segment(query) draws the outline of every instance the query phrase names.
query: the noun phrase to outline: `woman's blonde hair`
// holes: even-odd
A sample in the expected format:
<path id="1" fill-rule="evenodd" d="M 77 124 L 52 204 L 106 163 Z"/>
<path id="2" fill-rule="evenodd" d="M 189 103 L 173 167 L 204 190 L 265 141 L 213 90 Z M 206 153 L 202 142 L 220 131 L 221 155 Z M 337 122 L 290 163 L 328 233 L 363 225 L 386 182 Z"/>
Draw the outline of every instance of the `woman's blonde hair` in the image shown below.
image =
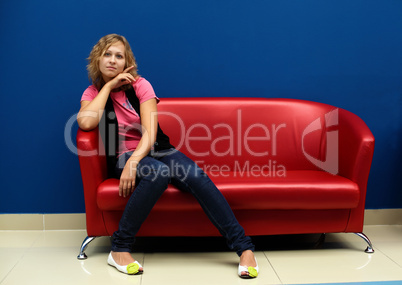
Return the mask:
<path id="1" fill-rule="evenodd" d="M 96 43 L 87 59 L 88 61 L 87 69 L 89 78 L 98 90 L 102 88 L 105 83 L 99 68 L 99 62 L 101 58 L 110 46 L 120 41 L 124 44 L 125 48 L 125 58 L 126 60 L 124 69 L 128 67 L 133 66 L 135 67 L 128 72 L 136 78 L 140 76 L 137 73 L 137 64 L 134 55 L 128 42 L 125 37 L 120 35 L 114 34 L 110 34 L 103 37 Z"/>

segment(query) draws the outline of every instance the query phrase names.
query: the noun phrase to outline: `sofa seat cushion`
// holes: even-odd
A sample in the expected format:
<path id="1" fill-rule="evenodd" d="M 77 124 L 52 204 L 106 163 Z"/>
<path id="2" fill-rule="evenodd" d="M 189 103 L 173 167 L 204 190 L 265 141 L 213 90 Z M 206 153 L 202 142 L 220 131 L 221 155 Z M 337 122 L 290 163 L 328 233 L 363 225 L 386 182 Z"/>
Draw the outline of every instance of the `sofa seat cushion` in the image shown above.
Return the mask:
<path id="1" fill-rule="evenodd" d="M 227 172 L 218 176 L 209 175 L 225 197 L 233 210 L 252 210 L 281 209 L 285 210 L 292 209 L 350 209 L 358 206 L 360 194 L 357 184 L 343 177 L 334 175 L 321 171 L 286 171 L 286 177 L 255 177 L 243 173 Z M 153 210 L 184 210 L 191 210 L 200 209 L 198 202 L 191 194 L 182 192 L 170 184 L 156 204 Z M 108 211 L 123 210 L 129 198 L 123 198 L 118 195 L 119 179 L 108 179 L 98 187 L 97 200 L 98 207 L 102 210 Z"/>

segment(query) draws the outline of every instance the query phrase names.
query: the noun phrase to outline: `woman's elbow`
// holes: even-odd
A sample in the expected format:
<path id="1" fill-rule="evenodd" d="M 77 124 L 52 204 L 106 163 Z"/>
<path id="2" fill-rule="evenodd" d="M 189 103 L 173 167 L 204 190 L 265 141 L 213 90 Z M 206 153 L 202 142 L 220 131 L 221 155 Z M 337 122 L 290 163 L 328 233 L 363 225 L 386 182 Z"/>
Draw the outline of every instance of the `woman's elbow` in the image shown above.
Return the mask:
<path id="1" fill-rule="evenodd" d="M 81 130 L 86 131 L 90 131 L 96 128 L 97 126 L 97 124 L 95 124 L 89 120 L 88 120 L 84 118 L 79 118 L 81 119 L 77 119 L 78 125 Z"/>

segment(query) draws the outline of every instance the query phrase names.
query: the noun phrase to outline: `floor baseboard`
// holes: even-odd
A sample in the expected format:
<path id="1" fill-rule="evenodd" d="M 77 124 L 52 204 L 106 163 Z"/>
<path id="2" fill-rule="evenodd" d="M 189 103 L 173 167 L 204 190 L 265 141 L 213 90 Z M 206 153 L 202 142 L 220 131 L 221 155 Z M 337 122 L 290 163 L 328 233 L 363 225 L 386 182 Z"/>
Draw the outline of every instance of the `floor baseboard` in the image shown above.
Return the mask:
<path id="1" fill-rule="evenodd" d="M 86 229 L 85 213 L 80 214 L 0 214 L 0 230 L 82 230 Z M 402 225 L 402 209 L 377 209 L 375 210 L 369 209 L 365 211 L 365 225 Z"/>

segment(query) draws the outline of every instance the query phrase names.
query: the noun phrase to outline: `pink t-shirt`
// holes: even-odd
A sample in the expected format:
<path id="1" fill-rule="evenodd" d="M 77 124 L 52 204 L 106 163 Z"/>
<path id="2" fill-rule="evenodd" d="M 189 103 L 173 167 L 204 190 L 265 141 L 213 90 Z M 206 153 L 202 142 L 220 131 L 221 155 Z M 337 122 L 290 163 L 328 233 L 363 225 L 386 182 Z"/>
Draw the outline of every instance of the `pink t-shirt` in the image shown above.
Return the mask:
<path id="1" fill-rule="evenodd" d="M 139 116 L 130 103 L 123 90 L 116 92 L 111 92 L 110 96 L 112 100 L 118 123 L 119 129 L 119 145 L 118 156 L 126 152 L 135 150 L 141 138 L 141 121 Z M 148 100 L 155 98 L 159 103 L 159 99 L 156 95 L 150 83 L 144 78 L 140 77 L 132 85 L 139 100 L 140 104 Z M 99 92 L 94 85 L 90 85 L 84 92 L 80 101 L 92 101 L 97 96 Z"/>

